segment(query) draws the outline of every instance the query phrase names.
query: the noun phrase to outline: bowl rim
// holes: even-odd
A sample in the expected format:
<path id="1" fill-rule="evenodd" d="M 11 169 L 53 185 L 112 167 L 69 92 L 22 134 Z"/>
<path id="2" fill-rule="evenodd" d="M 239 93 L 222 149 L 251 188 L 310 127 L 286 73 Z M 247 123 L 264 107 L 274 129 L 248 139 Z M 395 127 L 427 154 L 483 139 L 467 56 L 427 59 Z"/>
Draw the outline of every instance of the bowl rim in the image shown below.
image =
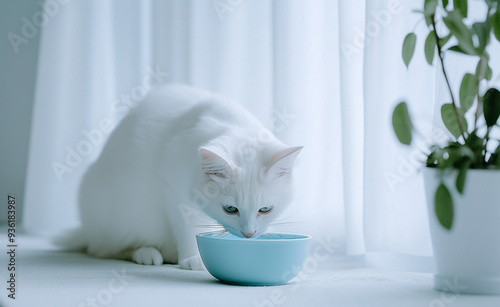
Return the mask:
<path id="1" fill-rule="evenodd" d="M 297 236 L 301 236 L 296 238 L 279 239 L 261 240 L 257 240 L 257 238 L 247 238 L 247 239 L 236 237 L 238 238 L 227 238 L 209 237 L 205 235 L 220 233 L 216 231 L 212 232 L 208 232 L 200 233 L 196 235 L 196 238 L 201 238 L 210 240 L 223 241 L 227 241 L 250 242 L 285 242 L 311 240 L 312 236 L 306 234 L 284 233 L 272 233 L 275 234 L 288 235 Z"/>

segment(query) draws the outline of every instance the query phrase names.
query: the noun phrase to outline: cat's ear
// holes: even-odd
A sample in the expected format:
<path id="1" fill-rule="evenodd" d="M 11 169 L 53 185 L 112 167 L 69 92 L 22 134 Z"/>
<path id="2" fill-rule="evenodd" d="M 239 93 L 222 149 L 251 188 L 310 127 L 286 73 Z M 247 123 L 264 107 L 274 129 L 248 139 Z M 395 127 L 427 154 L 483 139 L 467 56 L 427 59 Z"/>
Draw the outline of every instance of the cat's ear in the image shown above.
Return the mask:
<path id="1" fill-rule="evenodd" d="M 280 178 L 287 179 L 291 177 L 293 171 L 294 163 L 295 159 L 302 149 L 304 147 L 301 146 L 297 147 L 293 147 L 282 150 L 274 154 L 269 165 L 270 165 L 266 171 L 266 172 L 272 179 L 276 179 Z"/>
<path id="2" fill-rule="evenodd" d="M 233 175 L 233 170 L 228 162 L 224 157 L 223 153 L 215 148 L 210 148 L 202 147 L 199 151 L 203 163 L 202 166 L 204 172 L 212 179 L 218 181 L 227 179 Z"/>

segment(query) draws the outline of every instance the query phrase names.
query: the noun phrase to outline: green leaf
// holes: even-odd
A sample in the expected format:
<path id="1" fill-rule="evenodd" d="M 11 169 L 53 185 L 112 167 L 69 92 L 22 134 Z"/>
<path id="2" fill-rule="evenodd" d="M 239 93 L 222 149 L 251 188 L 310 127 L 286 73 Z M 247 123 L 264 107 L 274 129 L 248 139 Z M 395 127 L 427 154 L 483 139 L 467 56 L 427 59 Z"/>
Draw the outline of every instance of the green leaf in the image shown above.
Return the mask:
<path id="1" fill-rule="evenodd" d="M 467 6 L 467 0 L 454 0 L 453 2 L 454 10 L 459 11 L 462 16 L 462 17 L 466 18 L 467 16 L 468 7 Z"/>
<path id="2" fill-rule="evenodd" d="M 500 92 L 494 88 L 490 88 L 485 94 L 483 100 L 483 108 L 484 116 L 486 123 L 488 127 L 495 125 L 500 115 Z"/>
<path id="3" fill-rule="evenodd" d="M 482 158 L 482 154 L 479 154 L 483 151 L 485 143 L 486 140 L 482 138 L 477 135 L 477 130 L 474 130 L 468 135 L 466 140 L 465 141 L 466 146 L 463 148 L 465 148 L 469 149 L 472 154 L 473 155 L 468 155 L 469 158 L 473 159 L 477 157 Z"/>
<path id="4" fill-rule="evenodd" d="M 496 152 L 491 155 L 489 160 L 488 161 L 488 165 L 491 166 L 492 166 L 497 169 L 500 168 L 500 163 L 499 154 Z"/>
<path id="5" fill-rule="evenodd" d="M 435 159 L 437 162 L 437 167 L 441 169 L 451 168 L 458 169 L 462 168 L 463 165 L 473 159 L 474 159 L 474 152 L 467 146 L 457 142 L 450 142 L 447 146 L 436 152 Z"/>
<path id="6" fill-rule="evenodd" d="M 424 15 L 425 19 L 425 23 L 429 28 L 432 24 L 432 21 L 431 16 Z"/>
<path id="7" fill-rule="evenodd" d="M 483 116 L 483 100 L 481 99 L 479 99 L 476 107 L 476 112 L 478 119 L 482 114 Z"/>
<path id="8" fill-rule="evenodd" d="M 489 165 L 494 165 L 497 169 L 500 168 L 500 144 L 499 144 L 494 152 L 491 156 L 488 162 L 491 164 Z"/>
<path id="9" fill-rule="evenodd" d="M 493 32 L 497 40 L 500 41 L 500 2 L 497 7 L 497 11 L 490 17 L 491 25 L 493 29 Z"/>
<path id="10" fill-rule="evenodd" d="M 445 228 L 449 230 L 451 229 L 453 222 L 454 215 L 453 204 L 452 198 L 450 193 L 446 186 L 442 182 L 438 187 L 436 191 L 434 203 L 435 207 L 435 212 L 438 219 L 441 225 Z"/>
<path id="11" fill-rule="evenodd" d="M 448 5 L 448 0 L 442 0 L 442 4 L 444 9 L 446 9 Z"/>
<path id="12" fill-rule="evenodd" d="M 435 14 L 436 8 L 438 4 L 438 0 L 425 0 L 424 3 L 424 13 L 426 16 L 430 16 Z"/>
<path id="13" fill-rule="evenodd" d="M 497 0 L 485 0 L 489 8 L 493 8 L 498 4 L 496 3 L 500 4 L 500 2 Z"/>
<path id="14" fill-rule="evenodd" d="M 424 15 L 424 16 L 426 23 L 426 24 L 428 27 L 432 25 L 432 21 L 431 16 L 427 15 Z"/>
<path id="15" fill-rule="evenodd" d="M 485 75 L 485 79 L 489 81 L 490 80 L 491 80 L 493 74 L 492 71 L 491 67 L 488 64 L 487 69 Z"/>
<path id="16" fill-rule="evenodd" d="M 433 60 L 436 46 L 436 39 L 434 33 L 434 31 L 431 31 L 427 37 L 426 39 L 424 48 L 425 52 L 425 56 L 427 61 L 429 65 L 432 65 Z"/>
<path id="17" fill-rule="evenodd" d="M 447 50 L 456 52 L 461 53 L 467 55 L 477 55 L 474 53 L 470 53 L 458 45 L 454 46 L 453 46 L 447 49 Z"/>
<path id="18" fill-rule="evenodd" d="M 395 108 L 393 112 L 392 122 L 394 130 L 398 139 L 401 143 L 406 145 L 410 145 L 412 140 L 412 130 L 413 126 L 409 115 L 408 108 L 406 102 L 400 102 Z"/>
<path id="19" fill-rule="evenodd" d="M 462 159 L 462 161 L 464 157 L 471 159 L 475 158 L 474 157 L 474 153 L 471 148 L 462 144 L 460 144 L 459 152 Z"/>
<path id="20" fill-rule="evenodd" d="M 449 12 L 447 16 L 442 18 L 444 22 L 450 31 L 457 39 L 461 48 L 468 54 L 477 54 L 477 53 L 473 45 L 472 38 L 468 28 L 463 22 L 461 13 L 455 10 L 450 12 Z"/>
<path id="21" fill-rule="evenodd" d="M 450 32 L 447 36 L 439 38 L 439 43 L 442 48 L 449 40 L 452 36 L 452 35 Z"/>
<path id="22" fill-rule="evenodd" d="M 475 33 L 477 34 L 479 43 L 479 51 L 482 53 L 485 49 L 488 43 L 489 43 L 490 33 L 490 26 L 488 22 L 476 22 L 478 23 L 474 23 L 472 27 L 473 27 Z"/>
<path id="23" fill-rule="evenodd" d="M 407 35 L 404 40 L 403 44 L 402 53 L 402 57 L 405 64 L 407 68 L 413 56 L 415 48 L 416 42 L 416 35 L 412 32 Z"/>
<path id="24" fill-rule="evenodd" d="M 456 107 L 456 114 L 455 111 L 455 107 L 450 103 L 446 104 L 443 104 L 441 108 L 441 114 L 443 122 L 446 127 L 451 133 L 454 137 L 458 139 L 462 134 L 460 129 L 459 122 L 464 132 L 468 131 L 467 130 L 467 123 L 464 117 L 464 114 L 462 110 Z M 457 114 L 459 120 L 457 120 Z"/>
<path id="25" fill-rule="evenodd" d="M 457 191 L 461 194 L 463 194 L 463 190 L 465 185 L 466 174 L 471 162 L 470 161 L 466 161 L 460 169 L 457 176 L 456 181 L 456 185 Z"/>
<path id="26" fill-rule="evenodd" d="M 460 95 L 460 108 L 464 113 L 468 111 L 471 107 L 474 101 L 476 94 L 476 76 L 472 74 L 468 73 L 466 73 L 463 78 L 460 88 L 459 97 Z"/>
<path id="27" fill-rule="evenodd" d="M 480 79 L 481 80 L 485 79 L 487 80 L 491 80 L 492 76 L 492 70 L 490 66 L 488 64 L 486 59 L 482 58 L 481 58 L 477 65 L 475 73 L 476 77 Z M 483 76 L 479 76 L 479 71 L 482 65 L 486 65 L 485 71 Z"/>

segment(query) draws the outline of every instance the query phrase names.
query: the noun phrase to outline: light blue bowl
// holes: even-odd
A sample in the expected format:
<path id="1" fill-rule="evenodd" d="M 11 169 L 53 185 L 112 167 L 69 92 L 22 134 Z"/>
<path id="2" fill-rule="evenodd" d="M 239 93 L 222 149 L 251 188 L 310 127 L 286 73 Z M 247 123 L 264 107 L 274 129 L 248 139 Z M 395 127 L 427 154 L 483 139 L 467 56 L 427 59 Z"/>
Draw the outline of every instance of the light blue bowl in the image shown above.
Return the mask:
<path id="1" fill-rule="evenodd" d="M 308 254 L 311 236 L 305 235 L 268 233 L 252 239 L 242 238 L 226 233 L 222 234 L 218 233 L 204 233 L 196 236 L 201 257 L 208 271 L 215 277 L 224 283 L 256 286 L 279 285 L 285 284 L 299 273 Z"/>

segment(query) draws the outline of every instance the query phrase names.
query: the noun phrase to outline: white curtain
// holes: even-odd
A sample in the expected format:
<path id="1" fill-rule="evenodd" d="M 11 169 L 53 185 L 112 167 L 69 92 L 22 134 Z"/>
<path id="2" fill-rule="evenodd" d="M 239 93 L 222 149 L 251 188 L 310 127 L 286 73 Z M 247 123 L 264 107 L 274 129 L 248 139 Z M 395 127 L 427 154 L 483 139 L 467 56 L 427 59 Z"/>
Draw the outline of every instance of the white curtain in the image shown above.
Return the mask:
<path id="1" fill-rule="evenodd" d="M 318 0 L 310 1 L 177 0 L 111 1 L 92 1 L 58 2 L 61 10 L 43 27 L 30 148 L 24 219 L 24 229 L 32 233 L 54 233 L 78 225 L 76 194 L 79 182 L 85 169 L 98 155 L 109 132 L 109 125 L 118 121 L 143 98 L 145 92 L 163 82 L 180 82 L 215 91 L 233 98 L 274 129 L 278 137 L 291 145 L 305 145 L 296 173 L 296 200 L 286 216 L 288 225 L 281 225 L 277 230 L 312 234 L 317 242 L 334 242 L 338 254 L 364 255 L 368 265 L 408 270 L 432 270 L 432 259 L 421 177 L 415 166 L 419 146 L 404 148 L 398 145 L 391 128 L 391 110 L 398 101 L 406 98 L 424 135 L 431 136 L 434 100 L 441 87 L 436 68 L 426 65 L 423 53 L 425 26 L 411 10 L 422 5 L 409 0 L 345 1 Z M 414 29 L 419 37 L 414 58 L 408 71 L 401 60 L 401 45 L 405 35 Z"/>

